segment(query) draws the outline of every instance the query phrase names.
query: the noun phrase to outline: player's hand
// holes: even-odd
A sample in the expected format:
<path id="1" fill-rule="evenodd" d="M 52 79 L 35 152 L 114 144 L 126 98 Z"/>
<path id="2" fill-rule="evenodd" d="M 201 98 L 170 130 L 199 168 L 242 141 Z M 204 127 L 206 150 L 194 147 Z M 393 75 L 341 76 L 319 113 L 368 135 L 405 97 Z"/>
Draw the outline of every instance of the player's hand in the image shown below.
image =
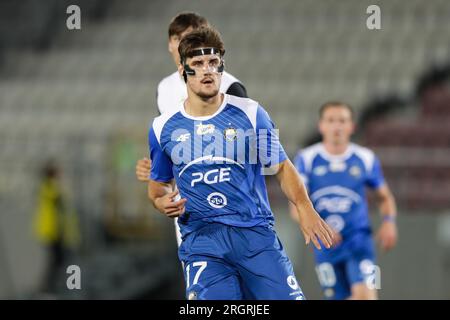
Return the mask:
<path id="1" fill-rule="evenodd" d="M 396 244 L 397 240 L 397 228 L 395 222 L 391 221 L 384 221 L 381 225 L 377 234 L 376 237 L 383 251 L 388 251 L 392 249 Z"/>
<path id="2" fill-rule="evenodd" d="M 332 237 L 333 242 L 332 247 L 334 248 L 338 246 L 342 241 L 342 235 L 338 232 L 333 229 L 332 228 L 333 234 L 333 239 Z"/>
<path id="3" fill-rule="evenodd" d="M 139 181 L 144 182 L 148 182 L 149 180 L 151 163 L 150 159 L 149 159 L 145 157 L 137 161 L 136 166 L 136 177 Z"/>
<path id="4" fill-rule="evenodd" d="M 311 206 L 310 208 L 301 210 L 299 217 L 300 226 L 305 238 L 306 246 L 312 241 L 317 249 L 321 250 L 321 246 L 318 239 L 324 244 L 326 248 L 330 248 L 333 244 L 333 235 L 334 233 L 330 226 L 326 223 Z"/>
<path id="5" fill-rule="evenodd" d="M 167 216 L 171 218 L 175 218 L 181 215 L 185 212 L 185 204 L 187 200 L 186 198 L 181 199 L 176 201 L 177 196 L 179 199 L 179 191 L 178 189 L 174 191 L 156 199 L 155 202 L 155 207 L 161 212 Z"/>

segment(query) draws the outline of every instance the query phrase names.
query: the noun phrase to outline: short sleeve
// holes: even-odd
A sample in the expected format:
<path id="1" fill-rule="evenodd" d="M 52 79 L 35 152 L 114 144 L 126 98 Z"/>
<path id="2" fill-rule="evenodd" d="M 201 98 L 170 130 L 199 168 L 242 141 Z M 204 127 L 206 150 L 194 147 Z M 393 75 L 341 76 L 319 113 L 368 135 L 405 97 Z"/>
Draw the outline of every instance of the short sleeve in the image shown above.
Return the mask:
<path id="1" fill-rule="evenodd" d="M 159 96 L 159 92 L 157 89 L 156 93 L 155 98 L 156 96 L 157 105 L 157 109 L 159 113 L 160 116 L 162 114 L 160 104 Z"/>
<path id="2" fill-rule="evenodd" d="M 367 173 L 366 184 L 369 187 L 373 189 L 377 189 L 383 185 L 384 185 L 385 181 L 379 159 L 375 156 L 374 162 L 370 172 Z"/>
<path id="3" fill-rule="evenodd" d="M 270 118 L 267 112 L 260 106 L 258 106 L 256 117 L 256 128 L 257 146 L 258 158 L 261 164 L 266 167 L 270 167 L 278 164 L 284 161 L 288 158 L 279 140 L 279 136 L 274 124 Z"/>
<path id="4" fill-rule="evenodd" d="M 226 93 L 232 95 L 239 97 L 248 98 L 247 93 L 245 88 L 242 84 L 238 82 L 233 82 L 227 90 Z"/>
<path id="5" fill-rule="evenodd" d="M 151 162 L 151 171 L 150 178 L 155 181 L 162 182 L 169 182 L 174 178 L 172 168 L 172 161 L 163 150 L 159 142 L 156 137 L 153 127 L 151 127 L 148 134 L 149 150 Z"/>

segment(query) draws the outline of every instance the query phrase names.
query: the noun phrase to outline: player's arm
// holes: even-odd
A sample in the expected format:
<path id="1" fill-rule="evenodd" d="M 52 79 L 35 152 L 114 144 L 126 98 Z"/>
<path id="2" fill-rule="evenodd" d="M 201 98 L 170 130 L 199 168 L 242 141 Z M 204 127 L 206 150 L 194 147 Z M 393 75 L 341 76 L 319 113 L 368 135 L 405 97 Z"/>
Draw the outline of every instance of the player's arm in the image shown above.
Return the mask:
<path id="1" fill-rule="evenodd" d="M 149 182 L 150 171 L 151 165 L 151 160 L 146 157 L 143 158 L 138 160 L 136 164 L 135 171 L 136 176 L 137 180 L 141 181 L 142 182 Z"/>
<path id="2" fill-rule="evenodd" d="M 187 200 L 185 198 L 178 200 L 177 199 L 179 192 L 175 185 L 173 178 L 170 182 L 161 182 L 150 179 L 148 183 L 148 196 L 154 207 L 159 211 L 169 217 L 174 218 L 179 216 L 184 213 L 185 209 L 185 204 Z"/>
<path id="3" fill-rule="evenodd" d="M 301 178 L 296 169 L 290 160 L 287 159 L 277 165 L 278 169 L 276 176 L 280 184 L 282 190 L 294 207 L 297 214 L 299 223 L 307 244 L 312 241 L 317 248 L 321 249 L 318 239 L 329 249 L 332 245 L 333 231 L 318 214 L 313 207 Z"/>
<path id="4" fill-rule="evenodd" d="M 173 164 L 171 159 L 164 151 L 160 141 L 159 141 L 152 126 L 149 131 L 149 147 L 151 162 L 151 170 L 148 185 L 148 196 L 154 207 L 167 216 L 173 218 L 178 216 L 184 213 L 184 207 L 186 199 L 177 200 L 179 191 L 177 191 L 175 185 L 173 171 Z"/>
<path id="5" fill-rule="evenodd" d="M 380 244 L 382 249 L 386 251 L 391 249 L 395 246 L 397 239 L 397 229 L 395 220 L 397 213 L 396 203 L 391 191 L 385 181 L 379 159 L 375 156 L 373 165 L 371 170 L 368 174 L 366 183 L 368 187 L 375 191 L 375 196 L 376 194 L 379 209 L 382 217 L 382 222 L 376 237 Z"/>
<path id="6" fill-rule="evenodd" d="M 304 163 L 300 153 L 298 153 L 294 159 L 293 162 L 294 166 L 299 174 L 300 174 L 301 179 L 307 189 L 308 178 L 306 177 L 306 173 Z M 291 218 L 298 223 L 299 223 L 299 219 L 296 206 L 292 203 L 293 202 L 288 201 L 289 211 Z"/>
<path id="7" fill-rule="evenodd" d="M 377 234 L 377 238 L 380 243 L 383 250 L 387 251 L 391 249 L 396 245 L 397 239 L 397 230 L 396 221 L 397 211 L 395 199 L 388 185 L 385 183 L 375 190 L 376 195 L 379 209 L 382 219 L 381 225 Z"/>
<path id="8" fill-rule="evenodd" d="M 288 204 L 289 208 L 289 212 L 292 219 L 298 223 L 299 223 L 299 219 L 296 206 L 293 203 L 289 201 Z"/>

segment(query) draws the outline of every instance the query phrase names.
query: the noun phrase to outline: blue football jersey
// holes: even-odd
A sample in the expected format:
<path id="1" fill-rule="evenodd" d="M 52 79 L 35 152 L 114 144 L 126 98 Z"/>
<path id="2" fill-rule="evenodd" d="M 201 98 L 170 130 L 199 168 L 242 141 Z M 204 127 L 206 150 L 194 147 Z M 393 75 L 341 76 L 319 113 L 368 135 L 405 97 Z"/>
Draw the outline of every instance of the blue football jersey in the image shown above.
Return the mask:
<path id="1" fill-rule="evenodd" d="M 280 143 L 272 122 L 268 114 L 256 101 L 224 94 L 223 103 L 213 115 L 204 117 L 193 117 L 186 113 L 183 105 L 173 112 L 165 113 L 154 120 L 149 131 L 149 146 L 152 163 L 151 170 L 151 179 L 160 182 L 167 182 L 174 179 L 182 197 L 187 199 L 185 213 L 179 217 L 178 222 L 183 237 L 208 223 L 215 222 L 238 227 L 251 227 L 259 225 L 273 226 L 273 215 L 270 208 L 264 178 L 264 169 L 285 161 L 287 157 Z"/>
<path id="2" fill-rule="evenodd" d="M 295 166 L 301 175 L 306 186 L 311 200 L 316 210 L 320 215 L 330 226 L 341 234 L 344 242 L 339 246 L 331 249 L 314 250 L 319 261 L 338 259 L 344 257 L 346 249 L 356 248 L 359 242 L 358 231 L 370 232 L 370 222 L 368 212 L 368 207 L 365 189 L 367 187 L 374 189 L 381 187 L 384 183 L 380 162 L 372 151 L 356 144 L 350 144 L 345 153 L 341 155 L 331 155 L 325 149 L 321 142 L 299 151 L 294 161 Z"/>

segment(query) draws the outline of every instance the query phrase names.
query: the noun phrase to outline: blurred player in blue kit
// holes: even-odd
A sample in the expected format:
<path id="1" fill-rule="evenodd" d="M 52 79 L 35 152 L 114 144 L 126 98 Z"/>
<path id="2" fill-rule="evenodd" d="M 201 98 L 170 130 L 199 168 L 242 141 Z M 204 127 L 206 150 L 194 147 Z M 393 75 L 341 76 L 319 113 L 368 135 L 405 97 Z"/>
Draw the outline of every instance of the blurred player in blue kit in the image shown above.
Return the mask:
<path id="1" fill-rule="evenodd" d="M 397 240 L 396 215 L 396 206 L 394 198 L 384 178 L 379 160 L 371 150 L 350 142 L 350 137 L 354 131 L 353 110 L 349 105 L 339 102 L 330 102 L 323 105 L 320 110 L 319 130 L 322 136 L 322 141 L 298 152 L 294 162 L 306 185 L 315 209 L 334 231 L 334 244 L 331 249 L 315 250 L 316 270 L 326 299 L 377 299 L 376 284 L 371 282 L 379 276 L 379 270 L 375 263 L 375 251 L 371 232 L 365 188 L 367 187 L 375 191 L 382 220 L 377 236 L 383 250 L 389 250 L 395 246 Z M 291 207 L 291 214 L 294 219 L 298 219 L 295 208 Z"/>
<path id="2" fill-rule="evenodd" d="M 295 277 L 292 266 L 274 230 L 274 217 L 269 205 L 264 175 L 270 172 L 276 175 L 283 191 L 294 207 L 307 244 L 312 241 L 317 249 L 321 249 L 321 244 L 327 248 L 331 248 L 333 232 L 314 209 L 299 174 L 284 152 L 268 113 L 255 101 L 226 94 L 219 92 L 224 66 L 224 46 L 218 31 L 205 26 L 182 37 L 178 50 L 180 57 L 179 73 L 187 84 L 187 99 L 171 111 L 164 113 L 154 120 L 149 131 L 149 145 L 151 161 L 151 170 L 148 193 L 153 205 L 162 213 L 171 218 L 177 217 L 183 240 L 179 248 L 179 258 L 183 262 L 186 284 L 186 298 L 191 299 L 304 299 L 303 293 Z"/>

